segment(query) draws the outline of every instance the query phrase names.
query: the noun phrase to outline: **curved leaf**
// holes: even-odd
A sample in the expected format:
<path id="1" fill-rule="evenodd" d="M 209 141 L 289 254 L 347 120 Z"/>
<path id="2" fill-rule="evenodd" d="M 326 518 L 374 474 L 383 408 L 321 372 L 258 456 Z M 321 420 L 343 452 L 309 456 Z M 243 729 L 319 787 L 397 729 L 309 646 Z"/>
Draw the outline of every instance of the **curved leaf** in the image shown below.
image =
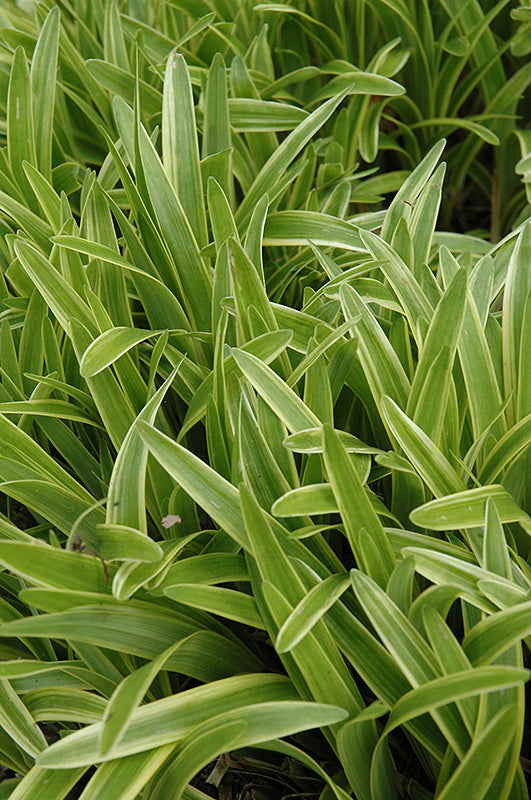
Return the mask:
<path id="1" fill-rule="evenodd" d="M 92 377 L 102 371 L 135 346 L 141 342 L 163 333 L 163 331 L 143 331 L 131 328 L 121 327 L 116 327 L 105 331 L 92 342 L 83 354 L 80 364 L 80 372 L 83 377 Z"/>

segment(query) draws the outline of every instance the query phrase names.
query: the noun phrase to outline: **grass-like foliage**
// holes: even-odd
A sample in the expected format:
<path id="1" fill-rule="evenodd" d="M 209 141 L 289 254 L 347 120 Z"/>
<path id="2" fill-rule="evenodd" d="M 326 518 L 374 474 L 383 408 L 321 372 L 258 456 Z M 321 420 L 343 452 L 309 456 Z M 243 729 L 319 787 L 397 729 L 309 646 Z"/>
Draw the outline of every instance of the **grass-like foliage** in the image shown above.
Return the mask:
<path id="1" fill-rule="evenodd" d="M 506 3 L 394 0 L 264 3 L 217 0 L 51 0 L 2 4 L 0 15 L 0 749 L 0 800 L 199 800 L 214 796 L 255 800 L 305 796 L 329 800 L 526 800 L 526 646 L 531 636 L 531 229 L 529 200 L 531 135 L 521 98 L 531 80 L 530 8 Z"/>

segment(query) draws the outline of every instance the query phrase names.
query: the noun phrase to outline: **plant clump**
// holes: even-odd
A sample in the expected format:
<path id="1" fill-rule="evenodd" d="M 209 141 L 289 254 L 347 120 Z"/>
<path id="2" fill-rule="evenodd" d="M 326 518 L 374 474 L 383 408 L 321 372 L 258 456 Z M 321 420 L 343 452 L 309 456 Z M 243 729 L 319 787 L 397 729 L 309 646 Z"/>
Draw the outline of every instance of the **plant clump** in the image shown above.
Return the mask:
<path id="1" fill-rule="evenodd" d="M 5 1 L 0 16 L 0 800 L 206 800 L 286 800 L 290 797 L 348 800 L 524 800 L 529 797 L 528 702 L 531 570 L 531 238 L 529 113 L 523 97 L 531 80 L 531 20 L 529 7 L 446 1 L 231 3 L 220 0 Z"/>

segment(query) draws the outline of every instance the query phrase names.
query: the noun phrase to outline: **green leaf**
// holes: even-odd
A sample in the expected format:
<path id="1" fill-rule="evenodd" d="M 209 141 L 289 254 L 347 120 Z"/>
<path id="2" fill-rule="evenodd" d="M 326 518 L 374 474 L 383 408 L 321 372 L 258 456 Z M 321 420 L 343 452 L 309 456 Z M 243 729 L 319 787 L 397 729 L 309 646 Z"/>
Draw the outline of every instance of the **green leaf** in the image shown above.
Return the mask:
<path id="1" fill-rule="evenodd" d="M 102 371 L 139 343 L 162 333 L 162 331 L 143 331 L 132 328 L 116 327 L 105 331 L 92 342 L 83 355 L 80 364 L 80 372 L 83 377 L 92 377 Z"/>
<path id="2" fill-rule="evenodd" d="M 172 696 L 146 704 L 134 710 L 122 739 L 109 756 L 101 756 L 99 749 L 102 723 L 92 725 L 71 734 L 50 746 L 39 758 L 39 765 L 62 770 L 77 765 L 89 765 L 146 751 L 179 741 L 197 726 L 226 711 L 236 711 L 250 704 L 297 700 L 296 695 L 288 679 L 283 676 L 257 673 L 250 675 L 240 675 L 209 683 L 205 685 L 179 692 Z"/>
<path id="3" fill-rule="evenodd" d="M 126 604 L 115 603 L 88 605 L 55 613 L 31 617 L 4 624 L 0 629 L 0 636 L 31 636 L 64 639 L 70 642 L 89 644 L 151 660 L 180 639 L 191 638 L 170 657 L 167 668 L 190 675 L 202 681 L 212 681 L 239 672 L 252 672 L 258 668 L 257 659 L 241 644 L 211 630 L 198 630 L 198 622 L 184 613 L 176 613 L 158 606 L 131 600 Z"/>
<path id="4" fill-rule="evenodd" d="M 531 607 L 531 602 L 527 601 L 497 612 L 486 618 L 473 627 L 465 637 L 463 641 L 463 648 L 470 661 L 477 666 L 491 663 L 512 646 L 519 643 L 523 639 L 531 635 L 531 624 L 529 614 Z"/>
<path id="5" fill-rule="evenodd" d="M 382 749 L 387 746 L 387 736 L 395 729 L 412 719 L 426 713 L 433 713 L 434 709 L 454 702 L 481 694 L 520 685 L 528 679 L 530 675 L 526 671 L 508 667 L 497 667 L 459 672 L 436 679 L 404 695 L 393 708 L 375 752 L 371 768 L 371 783 L 374 795 L 383 798 L 388 796 L 382 788 L 381 763 L 383 755 Z"/>
<path id="6" fill-rule="evenodd" d="M 241 324 L 245 324 L 251 330 L 249 312 L 251 307 L 260 314 L 269 331 L 278 331 L 278 324 L 269 301 L 263 280 L 257 269 L 251 261 L 242 247 L 236 239 L 233 237 L 229 239 L 228 246 L 229 263 L 232 277 L 233 291 Z M 289 360 L 282 356 L 280 360 L 286 370 L 289 370 Z"/>
<path id="7" fill-rule="evenodd" d="M 386 585 L 395 564 L 395 559 L 382 525 L 352 464 L 351 458 L 330 426 L 323 426 L 323 453 L 326 470 L 336 498 L 349 542 L 357 565 L 381 585 Z"/>
<path id="8" fill-rule="evenodd" d="M 110 370 L 104 370 L 99 374 L 86 379 L 88 389 L 95 403 L 113 445 L 118 450 L 136 416 L 134 407 L 127 391 Z M 70 323 L 70 331 L 78 363 L 83 353 L 93 341 L 93 337 L 84 325 L 73 318 Z M 142 381 L 138 382 L 139 374 L 132 362 L 128 362 L 126 374 L 127 379 L 133 378 L 137 389 L 135 400 L 135 405 L 141 406 L 141 394 L 145 396 L 145 388 Z M 128 382 L 124 386 L 129 388 Z"/>
<path id="9" fill-rule="evenodd" d="M 289 104 L 250 98 L 229 98 L 228 107 L 231 127 L 237 132 L 251 132 L 292 130 L 294 128 L 308 117 L 308 112 L 296 106 Z"/>
<path id="10" fill-rule="evenodd" d="M 109 91 L 113 96 L 115 95 L 131 104 L 134 100 L 135 90 L 135 78 L 130 69 L 123 69 L 109 62 L 96 58 L 90 58 L 84 64 L 87 74 L 93 83 Z M 139 92 L 143 107 L 153 114 L 160 113 L 161 103 L 161 92 L 140 78 L 139 83 Z"/>
<path id="11" fill-rule="evenodd" d="M 39 688 L 24 694 L 24 701 L 29 711 L 37 722 L 48 720 L 52 717 L 58 721 L 89 723 L 99 722 L 102 718 L 106 705 L 105 699 L 91 692 L 67 687 L 62 688 Z"/>
<path id="12" fill-rule="evenodd" d="M 450 125 L 470 131 L 483 141 L 491 145 L 495 146 L 500 144 L 499 137 L 491 130 L 485 126 L 478 123 L 472 120 L 464 118 L 442 117 L 433 117 L 422 121 L 411 126 L 412 128 L 433 125 Z"/>
<path id="13" fill-rule="evenodd" d="M 135 267 L 115 249 L 99 242 L 90 241 L 79 236 L 67 235 L 63 233 L 51 238 L 52 242 L 70 250 L 88 255 L 96 259 L 102 260 L 130 270 L 146 274 L 142 271 Z"/>
<path id="14" fill-rule="evenodd" d="M 245 376 L 290 431 L 295 432 L 320 425 L 320 421 L 287 384 L 271 369 L 250 353 L 242 350 L 232 349 L 232 355 L 236 363 Z"/>
<path id="15" fill-rule="evenodd" d="M 137 288 L 148 319 L 156 328 L 165 327 L 172 329 L 176 325 L 187 331 L 190 327 L 189 321 L 176 297 L 164 283 L 153 275 L 155 269 L 145 250 L 136 237 L 133 228 L 129 226 L 124 216 L 120 217 L 121 210 L 114 208 L 114 213 L 119 219 L 120 224 L 125 228 L 125 237 L 132 254 L 137 262 L 143 264 L 143 269 L 134 266 L 117 252 L 110 247 L 75 236 L 61 235 L 52 238 L 53 242 L 68 250 L 86 254 L 102 261 L 119 266 L 128 271 Z"/>
<path id="16" fill-rule="evenodd" d="M 165 242 L 173 258 L 178 274 L 177 281 L 170 287 L 175 293 L 198 330 L 209 331 L 211 323 L 210 299 L 212 292 L 212 284 L 209 271 L 200 254 L 199 249 L 189 222 L 153 145 L 142 126 L 139 131 L 139 148 L 150 200 L 156 213 Z M 128 116 L 131 109 L 127 109 Z"/>
<path id="17" fill-rule="evenodd" d="M 433 441 L 406 415 L 390 397 L 383 397 L 381 402 L 384 419 L 392 434 L 431 491 L 437 496 L 449 494 L 453 492 L 461 492 L 465 488 L 459 476 L 441 450 L 437 448 Z"/>
<path id="18" fill-rule="evenodd" d="M 348 87 L 318 108 L 296 127 L 284 140 L 269 159 L 254 180 L 243 201 L 239 206 L 236 216 L 237 224 L 244 226 L 250 216 L 255 205 L 265 193 L 273 195 L 272 187 L 279 181 L 290 164 L 313 136 L 331 116 L 348 93 Z"/>
<path id="19" fill-rule="evenodd" d="M 263 282 L 264 280 L 264 273 L 262 253 L 264 227 L 267 219 L 269 207 L 269 198 L 267 194 L 259 200 L 254 209 L 250 219 L 244 245 L 247 254 L 257 270 Z"/>
<path id="20" fill-rule="evenodd" d="M 143 533 L 147 533 L 146 514 L 146 471 L 148 452 L 147 447 L 138 433 L 134 422 L 125 437 L 116 457 L 109 484 L 106 522 L 135 527 Z M 142 420 L 150 424 L 154 422 L 159 409 L 175 377 L 178 368 L 175 368 L 136 418 Z"/>
<path id="21" fill-rule="evenodd" d="M 359 342 L 358 347 L 359 358 L 376 405 L 379 409 L 384 395 L 388 395 L 397 401 L 401 406 L 405 407 L 410 388 L 408 379 L 397 355 L 372 312 L 352 286 L 345 283 L 340 288 L 340 298 L 345 319 L 351 319 L 361 313 L 362 319 L 358 325 Z"/>
<path id="22" fill-rule="evenodd" d="M 38 291 L 33 291 L 30 298 L 21 335 L 19 350 L 19 363 L 22 376 L 26 372 L 41 372 L 43 367 L 43 354 L 34 344 L 42 335 L 44 320 L 46 316 L 46 304 Z M 44 398 L 49 396 L 49 392 L 43 387 L 28 387 L 28 381 L 23 377 L 23 385 L 27 391 L 32 389 L 31 399 Z"/>
<path id="23" fill-rule="evenodd" d="M 159 545 L 149 538 L 142 532 L 130 526 L 114 523 L 99 523 L 97 527 L 97 553 L 106 561 L 120 560 L 151 561 L 158 561 L 163 555 Z"/>
<path id="24" fill-rule="evenodd" d="M 130 68 L 124 37 L 124 32 L 121 25 L 119 10 L 116 0 L 111 0 L 107 5 L 105 11 L 104 38 L 104 54 L 107 61 L 126 70 Z"/>
<path id="25" fill-rule="evenodd" d="M 98 422 L 91 416 L 74 404 L 60 400 L 52 399 L 43 400 L 37 399 L 31 399 L 24 401 L 17 401 L 0 403 L 0 413 L 7 415 L 16 414 L 14 415 L 23 414 L 73 420 L 82 423 L 100 427 Z"/>
<path id="26" fill-rule="evenodd" d="M 21 228 L 46 252 L 49 248 L 49 238 L 53 232 L 49 224 L 38 215 L 34 213 L 10 195 L 3 191 L 0 191 L 0 209 L 2 213 L 13 219 L 17 226 Z"/>
<path id="27" fill-rule="evenodd" d="M 420 317 L 430 319 L 433 313 L 431 306 L 412 272 L 400 257 L 384 239 L 369 231 L 361 230 L 360 235 L 365 246 L 370 252 L 392 287 L 404 311 L 416 341 L 420 345 L 422 340 L 419 324 Z"/>
<path id="28" fill-rule="evenodd" d="M 429 263 L 431 249 L 442 197 L 442 190 L 446 168 L 446 164 L 442 163 L 437 168 L 415 203 L 408 225 L 411 235 L 411 242 L 414 255 L 414 275 L 420 275 L 423 265 Z"/>
<path id="29" fill-rule="evenodd" d="M 272 511 L 276 516 L 285 517 L 303 517 L 307 515 L 322 514 L 332 514 L 339 513 L 338 503 L 330 484 L 309 484 L 286 493 L 277 499 L 272 507 Z M 305 538 L 323 530 L 332 529 L 335 525 L 308 525 L 290 532 L 290 537 L 299 538 Z M 378 516 L 388 517 L 398 524 L 396 517 L 388 510 L 380 499 L 370 491 L 367 491 L 368 498 Z M 367 477 L 365 472 L 363 478 Z"/>
<path id="30" fill-rule="evenodd" d="M 204 133 L 202 149 L 203 158 L 225 151 L 231 147 L 231 139 L 227 95 L 226 69 L 222 54 L 217 52 L 212 60 L 206 83 L 204 119 Z M 227 184 L 223 181 L 222 188 L 229 198 L 231 193 Z"/>
<path id="31" fill-rule="evenodd" d="M 220 587 L 208 586 L 204 584 L 181 583 L 177 585 L 167 586 L 164 590 L 164 594 L 182 604 L 196 608 L 260 629 L 265 627 L 255 601 L 253 597 L 242 592 Z"/>
<path id="32" fill-rule="evenodd" d="M 360 321 L 362 316 L 348 320 L 337 328 L 335 331 L 328 336 L 319 344 L 313 348 L 291 373 L 287 381 L 288 386 L 292 387 L 295 386 L 303 375 L 310 371 L 312 366 L 317 363 L 322 355 L 340 339 L 353 327 Z"/>
<path id="33" fill-rule="evenodd" d="M 72 288 L 56 269 L 41 254 L 35 247 L 23 240 L 17 239 L 14 246 L 17 255 L 25 270 L 66 332 L 70 332 L 70 326 L 73 319 L 78 320 L 90 331 L 94 331 L 95 327 L 93 316 L 88 306 Z"/>
<path id="34" fill-rule="evenodd" d="M 398 96 L 404 94 L 405 90 L 400 84 L 382 75 L 362 70 L 353 70 L 337 76 L 331 80 L 321 89 L 317 93 L 312 99 L 312 104 L 332 96 L 334 92 L 350 84 L 349 95 L 358 95 L 362 94 L 382 96 Z M 290 6 L 282 6 L 285 11 L 289 10 Z M 269 5 L 262 8 L 270 8 Z"/>
<path id="35" fill-rule="evenodd" d="M 469 289 L 467 293 L 467 300 L 458 348 L 459 355 L 467 392 L 474 435 L 477 439 L 490 426 L 491 433 L 498 438 L 504 434 L 506 429 L 504 415 L 499 413 L 502 405 L 502 399 L 491 352 L 476 306 Z"/>
<path id="36" fill-rule="evenodd" d="M 28 184 L 22 167 L 25 160 L 36 167 L 35 133 L 33 111 L 34 106 L 32 97 L 30 76 L 27 63 L 26 54 L 22 46 L 16 48 L 12 63 L 7 102 L 7 153 L 13 177 L 23 194 L 28 191 Z"/>
<path id="37" fill-rule="evenodd" d="M 464 313 L 467 279 L 465 270 L 461 269 L 457 272 L 440 301 L 433 315 L 425 337 L 415 375 L 412 383 L 406 411 L 411 418 L 416 421 L 417 406 L 431 366 L 443 347 L 448 346 L 451 364 L 456 351 Z"/>
<path id="38" fill-rule="evenodd" d="M 416 547 L 407 546 L 402 549 L 403 556 L 410 558 L 414 561 L 416 571 L 441 586 L 447 585 L 456 588 L 460 596 L 482 610 L 491 613 L 496 609 L 495 605 L 488 600 L 478 588 L 479 581 L 493 581 L 511 590 L 513 584 L 471 563 L 466 562 L 460 558 L 449 554 Z"/>
<path id="39" fill-rule="evenodd" d="M 83 591 L 96 592 L 106 592 L 102 574 L 101 565 L 93 558 L 47 545 L 34 540 L 30 543 L 0 541 L 0 563 L 7 568 L 38 586 L 53 587 Z"/>
<path id="40" fill-rule="evenodd" d="M 219 251 L 227 239 L 233 235 L 238 240 L 238 234 L 236 225 L 229 202 L 223 190 L 217 180 L 213 176 L 209 176 L 207 183 L 207 194 L 209 214 L 211 222 L 214 241 L 218 254 L 218 258 L 220 258 Z"/>
<path id="41" fill-rule="evenodd" d="M 289 436 L 283 442 L 284 446 L 295 452 L 304 453 L 320 453 L 323 451 L 322 434 L 322 429 L 319 427 L 300 431 Z M 346 451 L 350 453 L 371 454 L 378 454 L 384 451 L 366 444 L 356 437 L 345 431 L 335 429 L 336 435 L 344 446 Z"/>
<path id="42" fill-rule="evenodd" d="M 3 466 L 5 472 L 10 467 L 16 476 L 14 480 L 4 482 L 1 486 L 4 493 L 22 503 L 43 516 L 50 523 L 56 526 L 68 536 L 75 524 L 78 528 L 79 537 L 86 544 L 92 547 L 96 545 L 96 537 L 94 531 L 94 523 L 98 518 L 98 511 L 95 507 L 94 498 L 87 499 L 58 483 L 32 478 L 20 478 L 21 465 L 6 459 Z M 95 512 L 92 518 L 88 518 L 88 511 Z"/>
<path id="43" fill-rule="evenodd" d="M 162 591 L 166 588 L 186 583 L 203 584 L 208 585 L 220 583 L 230 583 L 240 581 L 248 581 L 249 578 L 243 554 L 239 553 L 203 553 L 198 556 L 193 556 L 180 560 L 171 566 L 161 581 L 157 585 L 157 590 Z"/>
<path id="44" fill-rule="evenodd" d="M 118 745 L 124 734 L 132 714 L 139 706 L 143 698 L 159 671 L 163 669 L 168 659 L 187 639 L 183 639 L 162 652 L 156 659 L 132 672 L 119 684 L 107 704 L 102 721 L 100 744 L 100 752 L 102 756 L 106 756 Z"/>
<path id="45" fill-rule="evenodd" d="M 483 566 L 487 569 L 511 581 L 512 568 L 510 556 L 502 524 L 497 510 L 495 504 L 491 501 L 487 501 L 486 507 L 485 526 L 485 533 L 483 545 Z"/>
<path id="46" fill-rule="evenodd" d="M 423 638 L 404 615 L 377 584 L 364 574 L 356 570 L 351 570 L 351 580 L 361 605 L 371 620 L 380 637 L 412 685 L 416 687 L 439 677 L 439 668 L 433 653 Z M 437 724 L 455 751 L 462 757 L 468 748 L 469 738 L 463 727 L 462 719 L 454 705 L 432 711 Z"/>
<path id="47" fill-rule="evenodd" d="M 497 607 L 502 609 L 514 605 L 527 599 L 528 594 L 526 590 L 513 584 L 500 583 L 496 580 L 490 580 L 486 579 L 478 581 L 477 586 L 481 593 Z"/>
<path id="48" fill-rule="evenodd" d="M 478 478 L 483 484 L 491 484 L 497 480 L 505 469 L 509 467 L 528 446 L 531 442 L 531 413 L 522 418 L 499 439 L 490 451 L 481 468 Z"/>
<path id="49" fill-rule="evenodd" d="M 362 605 L 381 638 L 411 683 L 417 686 L 437 677 L 437 665 L 433 654 L 428 647 L 425 641 L 409 622 L 405 616 L 378 585 L 371 579 L 358 570 L 351 570 L 351 582 Z"/>
<path id="50" fill-rule="evenodd" d="M 516 410 L 516 419 L 521 420 L 531 413 L 531 372 L 530 364 L 531 360 L 531 348 L 530 344 L 531 340 L 531 292 L 530 290 L 523 313 L 520 343 L 520 350 L 518 368 L 517 399 Z"/>
<path id="51" fill-rule="evenodd" d="M 407 204 L 413 204 L 431 176 L 447 142 L 443 139 L 436 143 L 430 150 L 421 162 L 412 172 L 404 182 L 391 203 L 387 211 L 381 233 L 381 239 L 390 242 L 400 220 L 407 212 Z"/>
<path id="52" fill-rule="evenodd" d="M 360 235 L 360 230 L 352 224 L 331 215 L 320 212 L 305 210 L 292 211 L 288 209 L 274 212 L 268 215 L 264 231 L 264 244 L 269 246 L 278 245 L 307 245 L 309 241 L 322 246 L 337 247 L 348 251 L 361 252 L 365 249 Z"/>
<path id="53" fill-rule="evenodd" d="M 80 796 L 80 800 L 130 800 L 138 794 L 149 780 L 159 772 L 175 748 L 174 743 L 146 752 L 125 756 L 101 765 L 92 776 Z M 48 770 L 48 772 L 55 774 L 58 770 Z M 199 800 L 194 797 L 189 800 Z"/>
<path id="54" fill-rule="evenodd" d="M 373 800 L 379 800 L 383 798 L 396 800 L 395 782 L 393 778 L 396 773 L 391 754 L 386 741 L 381 739 L 376 743 L 370 742 L 366 734 L 368 727 L 374 724 L 374 720 L 386 713 L 386 708 L 379 701 L 375 701 L 358 715 L 343 726 L 338 737 L 338 747 L 350 784 L 356 788 L 356 795 L 362 799 Z M 376 787 L 371 779 L 371 771 L 377 774 L 378 786 Z"/>
<path id="55" fill-rule="evenodd" d="M 292 340 L 289 346 L 306 356 L 309 339 L 313 336 L 316 326 L 323 323 L 315 317 L 284 305 L 271 303 L 279 328 L 284 329 L 290 329 L 292 332 Z"/>
<path id="56" fill-rule="evenodd" d="M 0 678 L 0 723 L 2 727 L 25 752 L 34 757 L 47 748 L 47 743 L 40 729 L 24 704 L 6 678 Z"/>
<path id="57" fill-rule="evenodd" d="M 453 387 L 452 382 L 452 370 L 455 353 L 451 353 L 449 347 L 445 345 L 432 361 L 422 386 L 413 418 L 413 422 L 419 426 L 436 445 L 440 445 L 441 435 L 444 429 L 445 418 L 447 411 L 450 392 Z"/>
<path id="58" fill-rule="evenodd" d="M 193 95 L 189 72 L 184 57 L 175 50 L 168 57 L 164 82 L 162 120 L 162 150 L 164 167 L 173 187 L 177 192 L 185 214 L 200 248 L 207 244 L 207 230 L 202 188 L 199 151 L 197 136 Z"/>
<path id="59" fill-rule="evenodd" d="M 224 752 L 234 749 L 259 745 L 263 741 L 268 741 L 291 735 L 301 731 L 332 724 L 344 719 L 347 714 L 343 709 L 314 703 L 300 702 L 256 704 L 226 712 L 206 722 L 195 730 L 182 742 L 177 756 L 170 769 L 155 789 L 155 800 L 163 800 L 171 790 L 176 800 L 180 800 L 186 785 L 200 769 Z"/>
<path id="60" fill-rule="evenodd" d="M 52 458 L 40 445 L 18 427 L 11 422 L 4 416 L 0 415 L 0 437 L 3 444 L 11 454 L 16 454 L 17 464 L 25 466 L 24 476 L 39 476 L 42 480 L 51 482 L 77 496 L 86 506 L 94 503 L 94 498 L 65 470 L 59 464 L 56 459 Z M 2 469 L 2 460 L 0 460 L 0 475 L 5 479 L 9 479 L 10 472 L 6 469 Z M 4 464 L 8 460 L 4 457 Z"/>
<path id="61" fill-rule="evenodd" d="M 59 7 L 52 7 L 42 26 L 33 55 L 31 70 L 31 81 L 35 131 L 36 163 L 45 179 L 51 183 L 52 175 L 52 143 L 53 139 L 56 85 L 56 76 L 59 48 L 60 20 Z"/>
<path id="62" fill-rule="evenodd" d="M 11 800 L 29 800 L 37 796 L 42 800 L 55 800 L 66 797 L 70 791 L 86 771 L 86 767 L 57 770 L 46 769 L 35 765 L 20 781 L 14 790 L 9 796 Z"/>
<path id="63" fill-rule="evenodd" d="M 231 535 L 240 546 L 248 547 L 248 540 L 239 504 L 239 494 L 236 488 L 189 451 L 143 421 L 138 421 L 137 430 L 153 455 L 186 492 L 191 495 L 218 524 Z"/>
<path id="64" fill-rule="evenodd" d="M 105 297 L 107 318 L 104 322 L 104 315 L 97 312 L 90 294 L 85 290 L 89 302 L 99 320 L 100 329 L 104 329 L 113 325 L 132 326 L 132 316 L 128 302 L 125 278 L 126 274 L 123 270 L 119 270 L 105 262 L 94 265 L 99 277 L 99 297 Z M 95 180 L 88 189 L 85 205 L 85 227 L 88 238 L 98 241 L 103 240 L 112 249 L 119 253 L 119 249 L 108 199 L 99 182 Z M 134 378 L 130 377 L 129 382 L 134 386 Z"/>
<path id="65" fill-rule="evenodd" d="M 321 583 L 316 585 L 298 604 L 290 615 L 281 626 L 278 632 L 274 648 L 280 653 L 287 652 L 297 645 L 316 623 L 336 601 L 350 584 L 349 576 L 339 574 L 330 576 Z"/>
<path id="66" fill-rule="evenodd" d="M 55 232 L 59 231 L 62 223 L 61 218 L 61 202 L 53 187 L 48 181 L 33 165 L 24 160 L 23 165 L 24 172 L 49 224 Z"/>
<path id="67" fill-rule="evenodd" d="M 302 584 L 297 576 L 293 566 L 283 548 L 276 533 L 273 529 L 249 488 L 242 484 L 240 488 L 240 500 L 242 513 L 252 549 L 262 581 L 270 583 L 281 592 L 288 602 L 295 606 L 303 594 Z M 285 537 L 287 532 L 280 528 Z M 260 530 L 260 537 L 256 534 Z"/>
<path id="68" fill-rule="evenodd" d="M 275 454 L 280 443 L 276 441 L 277 448 L 273 443 L 272 436 L 260 424 L 258 415 L 254 414 L 246 398 L 242 395 L 239 412 L 239 442 L 240 460 L 243 478 L 255 494 L 259 504 L 268 511 L 279 495 L 283 494 L 291 488 L 289 472 L 282 471 L 285 466 Z M 290 467 L 294 466 L 291 462 Z"/>
<path id="69" fill-rule="evenodd" d="M 481 800 L 485 796 L 513 739 L 516 714 L 516 708 L 509 706 L 500 711 L 485 727 L 474 740 L 470 748 L 452 776 L 438 796 L 439 800 L 468 800 L 472 795 Z"/>
<path id="70" fill-rule="evenodd" d="M 411 512 L 411 519 L 414 524 L 436 530 L 449 530 L 480 526 L 484 524 L 487 500 L 494 503 L 502 522 L 519 522 L 527 528 L 531 525 L 531 521 L 527 514 L 517 505 L 512 497 L 501 485 L 491 485 L 459 492 L 429 502 Z"/>
<path id="71" fill-rule="evenodd" d="M 300 517 L 306 515 L 339 513 L 339 504 L 332 485 L 328 483 L 320 484 L 308 484 L 285 493 L 275 501 L 272 507 L 272 512 L 275 516 L 284 517 Z M 367 475 L 363 464 L 362 475 L 358 474 L 358 481 Z"/>
<path id="72" fill-rule="evenodd" d="M 471 665 L 456 637 L 445 620 L 450 607 L 458 595 L 455 591 L 450 600 L 450 593 L 447 591 L 446 602 L 443 596 L 444 590 L 452 587 L 432 587 L 422 594 L 426 596 L 426 601 L 419 605 L 419 610 L 422 615 L 422 625 L 425 630 L 432 648 L 435 652 L 444 673 L 450 676 L 459 671 L 471 669 Z M 477 724 L 480 698 L 473 696 L 466 698 L 458 699 L 456 703 L 469 734 L 473 736 Z M 427 600 L 427 594 L 431 594 L 431 599 Z M 432 599 L 436 600 L 432 604 Z"/>
<path id="73" fill-rule="evenodd" d="M 429 712 L 433 709 L 456 701 L 460 699 L 515 686 L 519 686 L 529 680 L 531 674 L 528 670 L 507 666 L 487 666 L 458 672 L 435 679 L 409 692 L 402 697 L 393 708 L 386 725 L 383 735 L 387 735 L 393 730 L 413 718 Z"/>
<path id="74" fill-rule="evenodd" d="M 259 602 L 264 619 L 268 624 L 271 636 L 275 634 L 305 594 L 303 585 L 294 568 L 293 559 L 289 559 L 287 553 L 287 531 L 279 526 L 273 527 L 247 487 L 242 484 L 240 491 L 242 510 L 256 563 L 249 566 L 253 591 Z M 316 701 L 336 705 L 356 714 L 360 709 L 362 702 L 359 692 L 323 622 L 317 621 L 313 629 L 284 657 L 286 665 L 299 691 L 309 692 Z M 323 682 L 319 677 L 324 674 L 330 675 L 329 681 Z"/>
<path id="75" fill-rule="evenodd" d="M 51 613 L 55 613 L 64 610 L 99 602 L 113 603 L 118 601 L 109 595 L 94 591 L 91 592 L 74 589 L 40 588 L 38 586 L 34 588 L 25 588 L 18 594 L 22 599 L 40 610 Z M 60 662 L 60 666 L 66 663 L 65 668 L 71 668 L 69 662 Z M 59 668 L 59 662 L 55 662 L 55 669 Z M 40 662 L 40 668 L 43 672 L 42 662 Z M 30 670 L 27 674 L 34 674 Z"/>

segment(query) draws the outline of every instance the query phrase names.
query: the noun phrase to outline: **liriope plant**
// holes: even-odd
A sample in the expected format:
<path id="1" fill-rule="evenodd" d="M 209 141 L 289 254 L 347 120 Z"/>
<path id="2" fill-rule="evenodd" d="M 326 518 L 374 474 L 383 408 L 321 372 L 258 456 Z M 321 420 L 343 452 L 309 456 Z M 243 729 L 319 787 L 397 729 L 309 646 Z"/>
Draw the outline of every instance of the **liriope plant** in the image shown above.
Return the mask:
<path id="1" fill-rule="evenodd" d="M 407 178 L 386 211 L 351 215 L 349 182 L 333 160 L 334 114 L 352 100 L 350 84 L 311 109 L 255 96 L 253 70 L 268 63 L 265 35 L 257 40 L 249 67 L 242 52 L 227 65 L 208 39 L 201 56 L 172 51 L 187 30 L 172 28 L 172 37 L 153 36 L 155 19 L 120 19 L 117 5 L 107 4 L 103 31 L 95 14 L 62 24 L 57 9 L 49 11 L 32 51 L 30 28 L 14 32 L 6 118 L 5 189 L 0 198 L 5 228 L 0 364 L 1 488 L 6 500 L 1 518 L 0 761 L 17 775 L 6 788 L 13 800 L 36 797 L 127 798 L 207 797 L 196 778 L 204 767 L 228 752 L 296 761 L 321 781 L 323 798 L 467 797 L 527 797 L 520 760 L 525 710 L 522 642 L 528 632 L 527 351 L 529 229 L 522 225 L 493 249 L 480 238 L 436 231 L 444 173 L 440 141 Z M 213 24 L 207 13 L 179 50 Z M 283 793 L 303 791 L 295 778 L 284 782 Z M 310 744 L 303 732 L 321 731 Z"/>

